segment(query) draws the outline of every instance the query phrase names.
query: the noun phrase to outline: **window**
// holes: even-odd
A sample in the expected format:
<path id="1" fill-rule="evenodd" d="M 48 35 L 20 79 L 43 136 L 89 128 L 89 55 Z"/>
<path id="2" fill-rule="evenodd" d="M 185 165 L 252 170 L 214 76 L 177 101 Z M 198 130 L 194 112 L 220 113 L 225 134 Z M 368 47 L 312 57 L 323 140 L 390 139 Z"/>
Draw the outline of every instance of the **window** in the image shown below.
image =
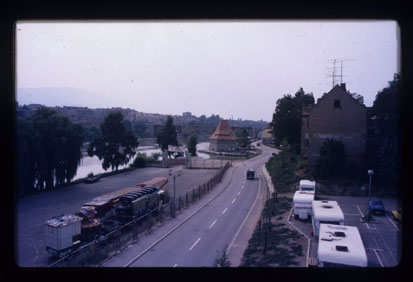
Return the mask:
<path id="1" fill-rule="evenodd" d="M 334 100 L 334 108 L 340 108 L 340 100 Z"/>

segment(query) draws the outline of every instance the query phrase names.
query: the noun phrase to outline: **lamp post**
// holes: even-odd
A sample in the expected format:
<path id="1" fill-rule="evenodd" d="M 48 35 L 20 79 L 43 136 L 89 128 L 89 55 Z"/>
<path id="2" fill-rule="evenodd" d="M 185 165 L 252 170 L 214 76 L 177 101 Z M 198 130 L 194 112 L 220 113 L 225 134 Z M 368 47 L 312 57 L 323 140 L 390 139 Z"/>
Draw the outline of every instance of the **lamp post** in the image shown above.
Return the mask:
<path id="1" fill-rule="evenodd" d="M 172 212 L 172 216 L 175 217 L 175 200 L 176 196 L 175 191 L 175 184 L 176 178 L 180 176 L 181 175 L 181 171 L 180 171 L 173 173 L 172 172 L 171 168 L 169 171 L 169 176 L 172 176 L 173 178 L 174 187 L 173 190 L 174 191 L 173 196 L 173 201 Z"/>
<path id="2" fill-rule="evenodd" d="M 370 217 L 370 212 L 369 203 L 371 195 L 371 180 L 372 176 L 374 173 L 374 171 L 370 169 L 367 173 L 368 173 L 369 177 L 369 185 L 368 198 L 367 209 L 367 213 L 368 217 L 367 215 L 368 221 Z"/>
<path id="3" fill-rule="evenodd" d="M 371 196 L 371 180 L 372 176 L 374 173 L 374 171 L 372 170 L 368 170 L 369 180 L 369 191 L 368 196 L 369 200 Z"/>

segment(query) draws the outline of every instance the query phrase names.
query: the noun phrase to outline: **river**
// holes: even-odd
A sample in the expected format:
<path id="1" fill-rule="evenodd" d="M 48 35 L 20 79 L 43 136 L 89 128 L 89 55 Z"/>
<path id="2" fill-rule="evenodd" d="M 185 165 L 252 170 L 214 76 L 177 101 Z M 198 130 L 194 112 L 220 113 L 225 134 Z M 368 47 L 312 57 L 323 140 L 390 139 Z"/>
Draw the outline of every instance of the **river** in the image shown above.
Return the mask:
<path id="1" fill-rule="evenodd" d="M 97 156 L 91 157 L 88 156 L 85 152 L 79 166 L 77 170 L 77 174 L 75 176 L 73 180 L 76 180 L 81 178 L 85 178 L 91 172 L 96 175 L 102 173 L 111 171 L 109 170 L 105 171 L 102 167 L 102 161 L 99 160 Z M 157 147 L 151 146 L 142 146 L 137 149 L 138 153 L 145 153 L 148 157 L 156 153 L 161 153 L 161 149 Z M 197 150 L 208 150 L 209 146 L 209 142 L 202 142 L 197 145 Z M 204 158 L 209 158 L 209 154 L 201 153 L 197 152 L 198 156 Z M 126 167 L 133 163 L 134 157 L 127 165 L 119 166 L 119 170 Z"/>

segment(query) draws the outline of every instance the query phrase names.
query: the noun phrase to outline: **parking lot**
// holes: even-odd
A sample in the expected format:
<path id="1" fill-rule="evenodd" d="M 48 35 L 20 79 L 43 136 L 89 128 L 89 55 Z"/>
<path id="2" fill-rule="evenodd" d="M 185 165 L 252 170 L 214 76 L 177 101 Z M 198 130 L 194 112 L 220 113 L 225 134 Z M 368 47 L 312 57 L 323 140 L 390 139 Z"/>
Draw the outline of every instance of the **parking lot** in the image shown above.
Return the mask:
<path id="1" fill-rule="evenodd" d="M 367 210 L 367 197 L 330 196 L 318 196 L 316 200 L 328 200 L 337 201 L 344 215 L 344 224 L 350 226 L 356 226 L 359 230 L 366 251 L 368 262 L 368 267 L 392 267 L 397 266 L 400 260 L 402 245 L 401 233 L 402 225 L 393 218 L 391 211 L 398 208 L 397 200 L 393 198 L 385 198 L 383 201 L 386 211 L 384 216 L 378 216 L 374 215 L 371 221 L 367 222 L 363 221 L 361 217 L 365 215 Z M 317 242 L 311 235 L 312 226 L 311 219 L 304 221 L 296 219 L 292 216 L 289 221 L 293 224 L 311 239 L 310 257 L 317 257 Z"/>

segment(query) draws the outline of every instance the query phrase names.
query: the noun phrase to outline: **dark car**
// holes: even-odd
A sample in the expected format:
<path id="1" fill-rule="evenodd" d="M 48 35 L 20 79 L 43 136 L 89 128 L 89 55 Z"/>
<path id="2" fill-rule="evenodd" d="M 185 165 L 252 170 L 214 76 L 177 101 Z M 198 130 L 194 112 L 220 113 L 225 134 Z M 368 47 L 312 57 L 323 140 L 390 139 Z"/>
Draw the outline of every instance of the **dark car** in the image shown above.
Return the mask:
<path id="1" fill-rule="evenodd" d="M 89 177 L 83 182 L 90 184 L 90 183 L 94 183 L 98 181 L 100 178 L 100 176 L 91 176 L 93 177 Z"/>
<path id="2" fill-rule="evenodd" d="M 371 214 L 385 215 L 385 209 L 382 200 L 378 198 L 370 198 L 368 204 L 368 208 Z"/>
<path id="3" fill-rule="evenodd" d="M 252 169 L 248 169 L 246 173 L 246 179 L 250 179 L 254 180 L 255 178 L 255 171 Z"/>

